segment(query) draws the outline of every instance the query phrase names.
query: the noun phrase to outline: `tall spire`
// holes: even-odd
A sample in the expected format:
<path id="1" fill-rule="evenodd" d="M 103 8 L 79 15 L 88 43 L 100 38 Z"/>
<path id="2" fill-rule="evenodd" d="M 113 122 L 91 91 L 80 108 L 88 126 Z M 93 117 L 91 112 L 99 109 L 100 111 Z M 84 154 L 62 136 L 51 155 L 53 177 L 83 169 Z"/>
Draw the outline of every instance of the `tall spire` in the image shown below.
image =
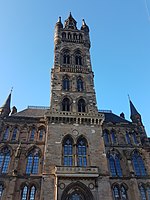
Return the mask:
<path id="1" fill-rule="evenodd" d="M 10 107 L 11 101 L 11 97 L 12 89 L 6 100 L 2 106 L 1 108 L 0 106 L 0 115 L 6 117 L 4 116 L 8 116 L 11 110 Z"/>
<path id="2" fill-rule="evenodd" d="M 142 125 L 141 115 L 139 113 L 130 99 L 130 98 L 129 96 L 130 110 L 130 118 L 134 123 L 138 123 L 136 124 Z"/>

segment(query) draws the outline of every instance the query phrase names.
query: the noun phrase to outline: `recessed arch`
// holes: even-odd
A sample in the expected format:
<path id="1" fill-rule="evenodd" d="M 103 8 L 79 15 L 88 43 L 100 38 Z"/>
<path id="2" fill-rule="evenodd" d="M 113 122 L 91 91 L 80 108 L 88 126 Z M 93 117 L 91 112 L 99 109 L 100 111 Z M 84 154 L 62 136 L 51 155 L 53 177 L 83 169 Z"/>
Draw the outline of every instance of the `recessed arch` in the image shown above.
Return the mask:
<path id="1" fill-rule="evenodd" d="M 76 197 L 75 196 L 77 197 L 78 195 L 78 199 L 83 200 L 94 200 L 93 196 L 91 192 L 87 186 L 81 182 L 77 181 L 77 182 L 69 184 L 64 191 L 62 195 L 61 200 L 72 200 Z"/>

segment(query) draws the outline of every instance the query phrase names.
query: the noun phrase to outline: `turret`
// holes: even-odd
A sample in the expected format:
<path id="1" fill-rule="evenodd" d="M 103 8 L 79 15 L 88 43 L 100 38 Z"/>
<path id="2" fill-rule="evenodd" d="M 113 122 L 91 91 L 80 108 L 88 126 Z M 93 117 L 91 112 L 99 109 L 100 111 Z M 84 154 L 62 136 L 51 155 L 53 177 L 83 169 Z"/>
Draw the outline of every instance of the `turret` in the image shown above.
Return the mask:
<path id="1" fill-rule="evenodd" d="M 129 100 L 130 104 L 130 111 L 131 115 L 130 113 L 130 118 L 132 121 L 134 123 L 138 125 L 139 133 L 140 131 L 141 135 L 144 135 L 142 136 L 146 135 L 145 129 L 143 125 L 141 116 L 133 104 L 131 100 Z"/>
<path id="2" fill-rule="evenodd" d="M 89 28 L 85 22 L 84 18 L 82 21 L 81 31 L 82 29 L 84 32 L 85 42 L 85 46 L 86 44 L 89 49 L 90 47 L 90 41 L 89 32 Z"/>
<path id="3" fill-rule="evenodd" d="M 11 109 L 10 110 L 11 97 L 11 93 L 10 93 L 2 107 L 0 107 L 0 117 L 5 117 L 9 116 Z"/>
<path id="4" fill-rule="evenodd" d="M 55 26 L 55 28 L 54 41 L 55 45 L 59 44 L 61 40 L 61 29 L 63 28 L 63 24 L 61 22 L 61 18 L 60 16 Z"/>

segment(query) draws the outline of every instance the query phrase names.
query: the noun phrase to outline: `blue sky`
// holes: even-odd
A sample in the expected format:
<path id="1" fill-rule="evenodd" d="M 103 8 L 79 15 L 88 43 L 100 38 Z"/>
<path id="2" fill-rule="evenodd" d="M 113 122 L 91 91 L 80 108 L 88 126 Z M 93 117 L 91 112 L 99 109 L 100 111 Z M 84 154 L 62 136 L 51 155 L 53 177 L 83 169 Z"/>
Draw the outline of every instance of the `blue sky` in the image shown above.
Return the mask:
<path id="1" fill-rule="evenodd" d="M 128 120 L 130 115 L 129 110 L 128 94 L 136 107 L 141 114 L 147 132 L 150 137 L 150 91 L 150 55 L 150 20 L 148 10 L 150 11 L 150 0 L 98 0 L 92 1 L 76 0 L 60 0 L 54 1 L 46 0 L 42 1 L 38 0 L 0 0 L 0 70 L 1 74 L 0 83 L 0 105 L 2 105 L 13 86 L 12 101 L 12 106 L 15 105 L 20 110 L 25 109 L 28 105 L 49 106 L 50 102 L 50 70 L 53 64 L 53 56 L 54 46 L 53 41 L 54 27 L 60 15 L 63 22 L 68 16 L 70 11 L 78 23 L 78 28 L 80 28 L 83 17 L 90 28 L 91 48 L 91 55 L 92 65 L 95 76 L 95 88 L 96 90 L 98 109 L 110 109 L 117 114 L 124 112 Z"/>

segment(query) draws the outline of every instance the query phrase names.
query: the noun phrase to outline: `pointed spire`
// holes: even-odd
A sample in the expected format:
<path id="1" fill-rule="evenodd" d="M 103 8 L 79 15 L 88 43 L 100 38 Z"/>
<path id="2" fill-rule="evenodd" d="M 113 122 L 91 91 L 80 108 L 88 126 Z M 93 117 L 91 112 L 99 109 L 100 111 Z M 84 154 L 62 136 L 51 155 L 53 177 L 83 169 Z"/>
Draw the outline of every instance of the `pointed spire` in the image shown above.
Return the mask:
<path id="1" fill-rule="evenodd" d="M 130 101 L 130 107 L 131 117 L 136 115 L 140 115 L 137 110 L 133 104 L 131 100 Z"/>
<path id="2" fill-rule="evenodd" d="M 84 32 L 89 32 L 89 28 L 86 23 L 84 19 L 82 21 L 81 31 L 82 30 L 86 31 Z"/>
<path id="3" fill-rule="evenodd" d="M 1 108 L 0 106 L 0 115 L 4 116 L 8 116 L 11 110 L 10 107 L 11 102 L 11 98 L 12 88 L 11 91 L 6 100 L 2 106 Z"/>
<path id="4" fill-rule="evenodd" d="M 63 28 L 63 25 L 61 21 L 61 17 L 59 16 L 58 20 L 55 27 L 57 26 L 59 28 Z"/>
<path id="5" fill-rule="evenodd" d="M 69 18 L 68 16 L 67 20 L 65 20 L 65 28 L 68 29 L 77 29 L 76 24 L 77 24 L 76 20 L 72 17 L 71 11 L 69 14 Z"/>

